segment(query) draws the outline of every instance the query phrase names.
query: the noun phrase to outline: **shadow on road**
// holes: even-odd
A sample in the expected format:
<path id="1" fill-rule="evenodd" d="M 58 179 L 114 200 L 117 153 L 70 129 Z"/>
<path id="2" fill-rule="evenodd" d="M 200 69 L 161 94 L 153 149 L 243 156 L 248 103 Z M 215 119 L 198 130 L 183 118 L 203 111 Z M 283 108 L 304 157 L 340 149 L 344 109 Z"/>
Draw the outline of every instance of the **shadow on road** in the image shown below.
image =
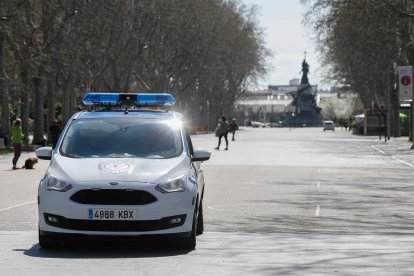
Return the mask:
<path id="1" fill-rule="evenodd" d="M 31 257 L 48 258 L 52 258 L 57 259 L 61 258 L 68 259 L 84 259 L 91 258 L 95 259 L 116 258 L 144 258 L 165 257 L 189 254 L 188 250 L 177 249 L 177 243 L 175 239 L 142 237 L 133 239 L 129 238 L 102 238 L 98 237 L 90 238 L 82 237 L 75 239 L 66 239 L 61 243 L 61 247 L 57 249 L 42 249 L 39 244 L 35 244 L 29 249 L 14 249 L 14 251 L 22 251 L 26 255 Z"/>

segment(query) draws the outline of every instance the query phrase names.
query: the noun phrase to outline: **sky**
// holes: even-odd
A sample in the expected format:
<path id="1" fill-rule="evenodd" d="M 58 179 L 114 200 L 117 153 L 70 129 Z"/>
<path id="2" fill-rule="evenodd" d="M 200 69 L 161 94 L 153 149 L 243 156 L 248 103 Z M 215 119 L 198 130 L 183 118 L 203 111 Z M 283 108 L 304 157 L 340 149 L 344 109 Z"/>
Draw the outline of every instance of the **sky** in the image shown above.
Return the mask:
<path id="1" fill-rule="evenodd" d="M 264 80 L 259 82 L 259 89 L 267 88 L 267 85 L 287 85 L 292 78 L 301 78 L 301 66 L 304 56 L 304 52 L 307 51 L 306 59 L 310 67 L 310 73 L 308 76 L 310 84 L 317 85 L 321 88 L 327 88 L 329 85 L 321 83 L 322 77 L 321 67 L 318 60 L 315 44 L 312 40 L 312 31 L 307 27 L 303 26 L 302 21 L 304 9 L 298 0 L 242 0 L 245 4 L 258 6 L 257 18 L 259 22 L 259 26 L 264 29 L 264 38 L 267 48 L 273 52 L 273 57 L 270 62 L 271 70 Z"/>

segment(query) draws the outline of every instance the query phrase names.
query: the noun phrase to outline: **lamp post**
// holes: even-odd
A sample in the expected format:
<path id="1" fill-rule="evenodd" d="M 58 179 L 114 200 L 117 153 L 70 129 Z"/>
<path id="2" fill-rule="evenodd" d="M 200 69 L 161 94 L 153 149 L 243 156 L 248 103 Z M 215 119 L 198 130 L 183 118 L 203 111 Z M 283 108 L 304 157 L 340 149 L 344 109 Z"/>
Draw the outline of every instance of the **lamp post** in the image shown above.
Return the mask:
<path id="1" fill-rule="evenodd" d="M 387 142 L 387 137 L 389 141 L 388 128 L 389 125 L 387 113 L 389 109 L 389 107 L 386 111 L 384 108 L 384 106 L 380 106 L 380 116 L 384 117 L 383 118 L 384 126 L 384 141 Z M 381 132 L 381 129 L 380 130 Z"/>
<path id="2" fill-rule="evenodd" d="M 289 118 L 289 127 L 291 132 L 292 127 L 292 123 L 294 116 L 295 118 L 295 114 L 296 113 L 292 112 Z"/>

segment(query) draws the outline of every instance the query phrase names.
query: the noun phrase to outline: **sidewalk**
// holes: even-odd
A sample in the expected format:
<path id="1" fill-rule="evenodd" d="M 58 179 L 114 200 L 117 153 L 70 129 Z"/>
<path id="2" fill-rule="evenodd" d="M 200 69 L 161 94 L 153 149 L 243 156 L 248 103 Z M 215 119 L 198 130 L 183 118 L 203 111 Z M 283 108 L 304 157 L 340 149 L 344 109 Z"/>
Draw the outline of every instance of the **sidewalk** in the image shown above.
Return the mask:
<path id="1" fill-rule="evenodd" d="M 391 138 L 389 141 L 385 142 L 382 139 L 381 141 L 377 139 L 373 145 L 376 148 L 381 151 L 385 154 L 393 158 L 398 159 L 410 164 L 414 169 L 414 149 L 410 149 L 413 143 L 408 140 L 408 137 L 400 137 L 396 138 Z"/>

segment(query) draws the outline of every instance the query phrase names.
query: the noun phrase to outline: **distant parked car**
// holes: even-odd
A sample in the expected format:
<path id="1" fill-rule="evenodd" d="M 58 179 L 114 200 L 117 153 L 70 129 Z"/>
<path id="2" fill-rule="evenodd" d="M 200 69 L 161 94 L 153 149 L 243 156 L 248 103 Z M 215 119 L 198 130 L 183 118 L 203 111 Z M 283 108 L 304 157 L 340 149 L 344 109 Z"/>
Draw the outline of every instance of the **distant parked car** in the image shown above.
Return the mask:
<path id="1" fill-rule="evenodd" d="M 266 127 L 266 124 L 258 121 L 251 121 L 251 126 L 254 128 L 259 128 L 259 127 L 261 128 Z"/>
<path id="2" fill-rule="evenodd" d="M 330 120 L 326 120 L 325 122 L 324 120 L 323 131 L 330 130 L 335 131 L 335 127 L 334 122 Z"/>

